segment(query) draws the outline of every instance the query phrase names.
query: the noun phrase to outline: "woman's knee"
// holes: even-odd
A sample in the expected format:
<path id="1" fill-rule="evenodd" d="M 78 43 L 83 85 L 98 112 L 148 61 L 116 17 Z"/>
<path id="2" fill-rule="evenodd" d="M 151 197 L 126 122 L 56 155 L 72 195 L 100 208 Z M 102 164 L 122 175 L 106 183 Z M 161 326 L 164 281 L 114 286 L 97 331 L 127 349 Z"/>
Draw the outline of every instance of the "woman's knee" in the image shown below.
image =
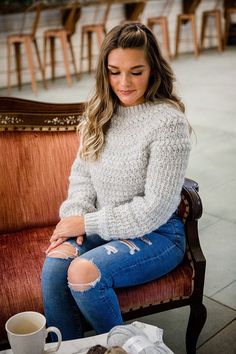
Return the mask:
<path id="1" fill-rule="evenodd" d="M 77 257 L 78 253 L 77 249 L 75 248 L 71 245 L 67 243 L 64 243 L 60 245 L 51 250 L 47 255 L 48 257 L 53 258 L 57 258 L 66 259 L 73 258 Z"/>
<path id="2" fill-rule="evenodd" d="M 86 259 L 80 258 L 76 258 L 78 259 L 73 260 L 70 265 L 68 271 L 68 281 L 69 285 L 72 290 L 81 291 L 83 291 L 95 286 L 95 284 L 99 281 L 101 276 L 99 270 L 95 264 L 91 261 Z"/>

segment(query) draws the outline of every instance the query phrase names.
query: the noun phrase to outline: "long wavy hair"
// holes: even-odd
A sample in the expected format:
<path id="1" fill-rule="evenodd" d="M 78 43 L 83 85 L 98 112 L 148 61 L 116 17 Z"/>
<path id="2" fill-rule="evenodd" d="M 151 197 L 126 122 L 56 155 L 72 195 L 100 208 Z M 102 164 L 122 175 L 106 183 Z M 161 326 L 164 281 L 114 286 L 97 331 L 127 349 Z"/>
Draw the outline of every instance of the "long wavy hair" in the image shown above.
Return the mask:
<path id="1" fill-rule="evenodd" d="M 156 39 L 152 31 L 147 27 L 140 23 L 128 23 L 119 25 L 110 30 L 108 34 L 106 35 L 101 48 L 96 73 L 96 81 L 95 90 L 91 99 L 87 102 L 83 120 L 78 127 L 80 133 L 81 141 L 80 157 L 85 160 L 97 160 L 104 144 L 105 136 L 111 117 L 119 104 L 119 100 L 111 88 L 109 83 L 108 62 L 108 56 L 111 51 L 118 48 L 138 48 L 144 50 L 151 70 L 148 87 L 145 94 L 145 101 L 167 101 L 173 104 L 184 113 L 184 106 L 179 97 L 175 94 L 173 84 L 175 80 L 173 72 L 170 66 L 162 55 Z"/>

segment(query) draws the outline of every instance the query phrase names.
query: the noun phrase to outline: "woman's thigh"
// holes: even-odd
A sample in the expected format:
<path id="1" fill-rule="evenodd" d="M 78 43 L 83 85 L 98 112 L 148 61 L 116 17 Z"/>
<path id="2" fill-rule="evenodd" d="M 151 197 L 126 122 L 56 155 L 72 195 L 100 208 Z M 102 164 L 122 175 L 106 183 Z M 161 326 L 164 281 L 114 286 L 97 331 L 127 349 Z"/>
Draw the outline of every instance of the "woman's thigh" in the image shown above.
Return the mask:
<path id="1" fill-rule="evenodd" d="M 182 261 L 185 249 L 185 241 L 184 226 L 178 217 L 172 217 L 168 222 L 157 230 L 143 237 L 130 240 L 116 240 L 105 243 L 82 254 L 82 258 L 92 261 L 98 267 L 102 279 L 106 282 L 108 286 L 115 287 L 120 287 L 131 286 L 147 282 L 159 278 L 173 269 Z"/>
<path id="2" fill-rule="evenodd" d="M 69 244 L 77 250 L 77 255 L 80 256 L 85 253 L 91 250 L 107 243 L 108 242 L 104 240 L 98 235 L 94 234 L 84 238 L 82 245 L 78 245 L 75 237 L 69 239 L 62 244 Z"/>

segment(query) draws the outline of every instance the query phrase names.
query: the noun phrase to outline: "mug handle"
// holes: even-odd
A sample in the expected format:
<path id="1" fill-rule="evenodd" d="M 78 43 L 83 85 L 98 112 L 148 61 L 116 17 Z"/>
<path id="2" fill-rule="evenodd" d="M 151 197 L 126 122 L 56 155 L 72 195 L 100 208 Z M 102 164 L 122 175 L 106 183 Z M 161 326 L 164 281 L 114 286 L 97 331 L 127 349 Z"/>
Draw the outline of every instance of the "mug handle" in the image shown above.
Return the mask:
<path id="1" fill-rule="evenodd" d="M 50 348 L 46 350 L 44 350 L 44 354 L 49 353 L 53 353 L 57 351 L 58 351 L 59 348 L 61 344 L 62 338 L 60 330 L 58 328 L 51 326 L 46 329 L 46 338 L 49 332 L 53 332 L 57 335 L 58 341 L 56 346 L 52 348 Z"/>

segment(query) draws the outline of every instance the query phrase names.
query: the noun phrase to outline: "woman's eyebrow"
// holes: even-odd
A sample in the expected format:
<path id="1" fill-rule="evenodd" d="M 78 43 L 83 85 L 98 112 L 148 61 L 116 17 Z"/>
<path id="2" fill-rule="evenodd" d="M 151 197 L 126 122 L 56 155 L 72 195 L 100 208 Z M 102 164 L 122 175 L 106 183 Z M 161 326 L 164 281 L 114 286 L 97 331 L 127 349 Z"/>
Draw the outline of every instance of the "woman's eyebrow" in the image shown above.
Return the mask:
<path id="1" fill-rule="evenodd" d="M 138 65 L 134 66 L 130 68 L 131 70 L 140 68 L 144 68 L 146 66 L 144 65 Z M 119 69 L 119 67 L 109 64 L 108 63 L 108 67 L 116 69 Z"/>

